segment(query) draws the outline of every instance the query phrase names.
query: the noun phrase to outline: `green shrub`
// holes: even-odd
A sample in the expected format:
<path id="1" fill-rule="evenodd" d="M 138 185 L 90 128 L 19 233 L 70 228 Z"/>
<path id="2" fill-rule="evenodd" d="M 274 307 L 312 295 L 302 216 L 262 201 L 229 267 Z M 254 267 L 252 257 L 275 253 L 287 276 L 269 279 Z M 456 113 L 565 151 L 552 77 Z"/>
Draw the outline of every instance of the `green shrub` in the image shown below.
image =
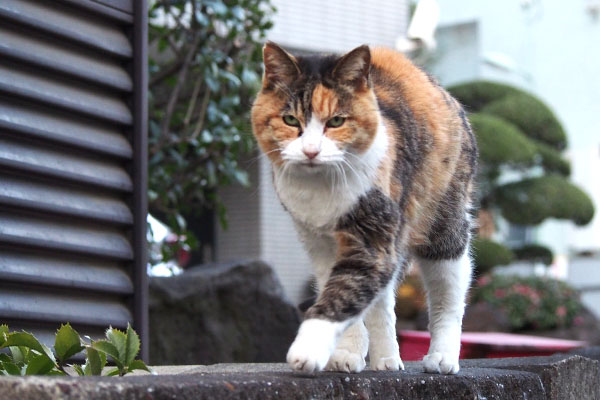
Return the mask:
<path id="1" fill-rule="evenodd" d="M 451 86 L 447 90 L 464 105 L 469 112 L 478 112 L 485 106 L 491 102 L 498 100 L 506 96 L 524 92 L 511 86 L 495 82 L 485 81 L 474 81 Z"/>
<path id="2" fill-rule="evenodd" d="M 487 275 L 480 278 L 471 291 L 471 303 L 485 302 L 490 304 L 507 315 L 513 330 L 532 329 L 544 330 L 571 326 L 574 319 L 582 308 L 577 292 L 564 282 L 548 278 L 495 275 Z"/>
<path id="3" fill-rule="evenodd" d="M 542 263 L 546 265 L 552 264 L 554 258 L 554 254 L 548 247 L 537 244 L 530 244 L 517 248 L 513 249 L 516 259 L 536 263 Z"/>
<path id="4" fill-rule="evenodd" d="M 477 138 L 479 149 L 480 158 L 482 162 L 496 166 L 503 164 L 516 165 L 524 165 L 528 166 L 534 163 L 537 148 L 517 127 L 506 121 L 495 116 L 483 113 L 475 113 L 470 116 L 470 121 Z"/>
<path id="5" fill-rule="evenodd" d="M 514 255 L 509 248 L 501 244 L 491 240 L 482 238 L 475 238 L 472 242 L 472 248 L 473 258 L 476 269 L 479 274 L 483 274 L 487 272 L 497 265 L 506 265 L 511 263 L 514 257 Z"/>
<path id="6" fill-rule="evenodd" d="M 149 72 L 149 172 L 148 179 L 150 212 L 169 225 L 174 232 L 188 239 L 188 245 L 195 248 L 194 233 L 188 230 L 187 220 L 198 217 L 201 210 L 216 209 L 221 222 L 225 224 L 225 211 L 217 193 L 217 188 L 234 183 L 248 185 L 248 177 L 244 167 L 238 164 L 241 155 L 248 153 L 254 147 L 249 120 L 250 101 L 260 86 L 262 66 L 262 44 L 267 30 L 271 27 L 270 16 L 273 9 L 268 0 L 216 0 L 212 1 L 188 0 L 155 0 L 150 8 L 149 45 L 150 51 Z"/>
<path id="7" fill-rule="evenodd" d="M 140 346 L 139 335 L 128 325 L 126 332 L 110 328 L 106 332 L 106 340 L 84 342 L 76 331 L 67 323 L 57 331 L 53 351 L 42 343 L 30 333 L 24 331 L 18 332 L 10 332 L 7 325 L 0 325 L 0 349 L 8 348 L 10 353 L 0 353 L 0 375 L 69 375 L 64 367 L 70 365 L 78 376 L 103 375 L 111 376 L 116 375 L 122 376 L 135 370 L 143 370 L 151 372 L 144 362 L 136 359 Z M 72 364 L 67 364 L 68 360 L 76 354 L 85 350 L 86 357 L 84 365 Z M 104 371 L 108 357 L 115 363 L 116 367 L 109 371 Z"/>
<path id="8" fill-rule="evenodd" d="M 528 136 L 547 144 L 559 150 L 563 150 L 566 146 L 567 142 L 566 135 L 560 123 L 557 119 L 554 114 L 545 104 L 535 97 L 527 93 L 519 93 L 504 97 L 490 103 L 481 109 L 482 112 L 492 114 L 504 119 L 514 124 L 524 133 Z"/>
<path id="9" fill-rule="evenodd" d="M 541 164 L 546 172 L 553 173 L 557 173 L 566 177 L 570 175 L 571 171 L 571 167 L 569 162 L 563 158 L 559 152 L 552 147 L 544 143 L 536 141 L 537 151 L 541 159 Z"/>
<path id="10" fill-rule="evenodd" d="M 578 225 L 584 225 L 590 222 L 594 214 L 594 206 L 590 198 L 582 190 L 575 186 L 563 177 L 556 175 L 546 175 L 540 177 L 530 178 L 498 187 L 496 193 L 496 200 L 504 218 L 513 223 L 523 225 L 536 225 L 548 218 L 567 219 Z"/>

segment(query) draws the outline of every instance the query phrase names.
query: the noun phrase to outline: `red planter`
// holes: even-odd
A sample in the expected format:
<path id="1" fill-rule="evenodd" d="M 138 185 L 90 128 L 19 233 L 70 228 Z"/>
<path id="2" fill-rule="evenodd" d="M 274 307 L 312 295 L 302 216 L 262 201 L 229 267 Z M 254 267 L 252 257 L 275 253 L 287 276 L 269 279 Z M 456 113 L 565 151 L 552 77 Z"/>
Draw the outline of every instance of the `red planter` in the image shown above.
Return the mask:
<path id="1" fill-rule="evenodd" d="M 460 358 L 492 358 L 538 356 L 550 355 L 559 352 L 563 352 L 586 346 L 587 342 L 506 333 L 486 332 L 463 332 L 461 339 L 461 349 Z M 429 333 L 424 331 L 401 330 L 398 334 L 398 339 L 400 347 L 400 353 L 403 360 L 408 361 L 421 360 L 428 350 L 430 339 Z"/>

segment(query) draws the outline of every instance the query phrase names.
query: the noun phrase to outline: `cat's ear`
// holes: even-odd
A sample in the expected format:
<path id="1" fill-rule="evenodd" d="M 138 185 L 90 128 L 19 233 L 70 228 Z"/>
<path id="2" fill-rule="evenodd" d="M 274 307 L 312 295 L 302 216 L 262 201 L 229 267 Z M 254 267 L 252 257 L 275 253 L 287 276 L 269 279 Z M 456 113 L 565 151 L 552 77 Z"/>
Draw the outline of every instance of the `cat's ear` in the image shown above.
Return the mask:
<path id="1" fill-rule="evenodd" d="M 263 84 L 265 86 L 278 86 L 282 84 L 288 87 L 300 74 L 300 69 L 295 58 L 273 42 L 268 41 L 263 48 L 263 60 L 265 68 L 265 72 Z"/>
<path id="2" fill-rule="evenodd" d="M 363 45 L 356 48 L 340 58 L 333 70 L 333 77 L 339 82 L 350 84 L 355 87 L 360 87 L 367 84 L 371 65 L 371 55 L 369 47 L 367 45 Z"/>

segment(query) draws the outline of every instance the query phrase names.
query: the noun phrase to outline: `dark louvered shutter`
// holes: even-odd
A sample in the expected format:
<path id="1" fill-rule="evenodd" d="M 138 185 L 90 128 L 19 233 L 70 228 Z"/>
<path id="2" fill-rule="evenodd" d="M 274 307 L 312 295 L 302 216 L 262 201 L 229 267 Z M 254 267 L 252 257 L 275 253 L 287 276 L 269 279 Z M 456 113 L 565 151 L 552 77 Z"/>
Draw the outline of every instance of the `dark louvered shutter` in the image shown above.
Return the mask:
<path id="1" fill-rule="evenodd" d="M 69 322 L 83 334 L 98 338 L 108 326 L 124 328 L 130 321 L 142 336 L 143 356 L 147 357 L 147 286 L 145 253 L 146 185 L 146 3 L 140 0 L 0 0 L 0 321 L 10 324 L 11 328 L 31 330 L 48 343 L 61 322 Z"/>

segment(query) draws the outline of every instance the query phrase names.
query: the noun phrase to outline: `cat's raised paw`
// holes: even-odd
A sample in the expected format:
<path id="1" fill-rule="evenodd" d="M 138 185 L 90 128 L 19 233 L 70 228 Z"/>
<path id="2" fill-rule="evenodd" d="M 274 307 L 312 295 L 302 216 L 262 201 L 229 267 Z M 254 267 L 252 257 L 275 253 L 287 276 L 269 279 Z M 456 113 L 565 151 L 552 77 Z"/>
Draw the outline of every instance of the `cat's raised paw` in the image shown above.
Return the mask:
<path id="1" fill-rule="evenodd" d="M 364 369 L 366 364 L 364 358 L 360 354 L 351 352 L 347 350 L 343 349 L 336 349 L 330 358 L 325 369 L 329 371 L 334 371 L 352 373 L 356 373 L 360 372 Z"/>
<path id="2" fill-rule="evenodd" d="M 396 371 L 405 369 L 402 361 L 399 356 L 392 356 L 390 357 L 382 357 L 378 359 L 374 360 L 371 366 L 372 369 L 378 371 Z"/>
<path id="3" fill-rule="evenodd" d="M 459 369 L 458 355 L 453 355 L 449 353 L 443 352 L 432 352 L 423 358 L 424 371 L 430 373 L 447 374 L 445 375 L 458 373 Z"/>

